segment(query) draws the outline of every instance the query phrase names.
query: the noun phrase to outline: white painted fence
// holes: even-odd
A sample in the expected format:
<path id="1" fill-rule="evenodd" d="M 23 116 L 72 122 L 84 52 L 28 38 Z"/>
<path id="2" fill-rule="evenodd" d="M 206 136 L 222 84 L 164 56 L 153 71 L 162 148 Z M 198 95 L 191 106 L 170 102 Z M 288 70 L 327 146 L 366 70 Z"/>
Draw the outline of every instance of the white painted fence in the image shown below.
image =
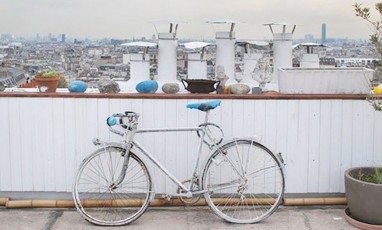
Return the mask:
<path id="1" fill-rule="evenodd" d="M 186 104 L 206 100 L 186 99 L 119 99 L 97 98 L 68 98 L 0 97 L 0 191 L 71 191 L 74 174 L 81 160 L 95 149 L 91 142 L 92 137 L 116 140 L 120 137 L 109 132 L 104 121 L 110 114 L 130 110 L 140 113 L 140 127 L 194 126 L 203 121 L 204 113 L 199 111 L 186 109 Z M 382 165 L 382 113 L 374 112 L 365 100 L 283 100 L 259 99 L 255 100 L 225 99 L 220 107 L 211 112 L 212 121 L 222 126 L 226 137 L 239 136 L 253 136 L 276 153 L 281 152 L 286 160 L 286 193 L 335 193 L 344 192 L 343 172 L 351 166 L 372 165 Z M 187 179 L 192 169 L 197 146 L 196 133 L 184 133 L 150 134 L 140 134 L 143 145 L 180 178 Z M 157 169 L 150 167 L 154 177 L 156 192 L 172 192 L 177 188 Z"/>

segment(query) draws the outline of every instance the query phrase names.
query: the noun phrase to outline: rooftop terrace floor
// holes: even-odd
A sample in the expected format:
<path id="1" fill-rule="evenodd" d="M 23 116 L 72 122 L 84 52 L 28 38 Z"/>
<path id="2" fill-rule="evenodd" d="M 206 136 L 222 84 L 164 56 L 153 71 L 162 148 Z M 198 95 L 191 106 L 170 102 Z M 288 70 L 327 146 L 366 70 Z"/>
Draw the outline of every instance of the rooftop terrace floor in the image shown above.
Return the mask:
<path id="1" fill-rule="evenodd" d="M 280 230 L 287 229 L 299 230 L 312 229 L 338 230 L 343 229 L 349 230 L 356 229 L 346 221 L 344 211 L 346 206 L 331 206 L 287 207 L 281 206 L 275 213 L 265 220 L 257 224 L 245 224 L 243 225 L 227 223 L 212 213 L 208 207 L 175 207 L 155 208 L 149 207 L 148 211 L 142 215 L 139 219 L 128 226 L 129 229 L 142 229 L 140 230 L 151 229 L 165 230 L 172 229 L 237 229 L 243 230 L 248 229 L 267 230 L 276 229 Z M 54 230 L 65 229 L 94 229 L 95 226 L 90 224 L 81 218 L 77 212 L 73 209 L 0 209 L 0 229 L 50 229 Z M 97 229 L 110 229 L 106 227 L 97 227 Z M 125 226 L 119 228 L 128 228 Z"/>

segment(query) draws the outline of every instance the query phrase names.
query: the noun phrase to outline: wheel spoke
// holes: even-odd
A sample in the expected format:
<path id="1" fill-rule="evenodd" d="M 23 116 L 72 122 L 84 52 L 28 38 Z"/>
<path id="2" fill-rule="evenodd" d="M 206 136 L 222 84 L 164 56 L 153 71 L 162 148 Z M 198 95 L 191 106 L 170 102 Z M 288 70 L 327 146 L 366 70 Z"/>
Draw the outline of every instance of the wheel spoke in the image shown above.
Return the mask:
<path id="1" fill-rule="evenodd" d="M 74 201 L 78 210 L 86 220 L 98 225 L 112 226 L 115 225 L 125 225 L 137 219 L 148 207 L 152 186 L 149 174 L 145 165 L 138 157 L 131 153 L 128 166 L 126 172 L 122 172 L 123 169 L 124 159 L 121 153 L 124 149 L 113 147 L 107 147 L 99 150 L 84 160 L 79 170 L 76 180 L 73 192 L 75 197 Z M 118 177 L 124 180 L 119 185 L 115 184 Z"/>
<path id="2" fill-rule="evenodd" d="M 247 140 L 235 140 L 224 145 L 211 155 L 207 163 L 202 176 L 203 188 L 208 191 L 205 195 L 206 200 L 216 214 L 230 222 L 239 223 L 253 223 L 261 221 L 270 215 L 277 209 L 284 192 L 284 178 L 281 166 L 276 158 L 269 150 L 253 141 Z M 218 158 L 223 158 L 222 162 Z"/>

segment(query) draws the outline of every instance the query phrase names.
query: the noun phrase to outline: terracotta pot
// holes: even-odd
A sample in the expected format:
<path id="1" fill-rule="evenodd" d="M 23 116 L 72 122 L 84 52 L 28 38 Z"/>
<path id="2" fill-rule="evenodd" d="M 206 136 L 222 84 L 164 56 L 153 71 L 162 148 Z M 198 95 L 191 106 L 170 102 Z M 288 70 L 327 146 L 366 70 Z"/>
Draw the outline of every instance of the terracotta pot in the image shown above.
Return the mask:
<path id="1" fill-rule="evenodd" d="M 370 224 L 378 225 L 382 225 L 382 184 L 378 184 L 365 182 L 357 179 L 357 174 L 358 176 L 361 169 L 362 173 L 366 175 L 374 173 L 374 167 L 359 167 L 357 168 L 352 168 L 348 169 L 345 173 L 345 191 L 349 209 L 353 218 L 359 221 Z"/>
<path id="2" fill-rule="evenodd" d="M 35 81 L 33 81 L 31 82 L 22 84 L 17 88 L 36 88 L 37 86 Z"/>
<path id="3" fill-rule="evenodd" d="M 40 92 L 56 92 L 57 86 L 60 79 L 60 76 L 54 77 L 40 77 L 36 76 L 35 79 L 36 83 L 38 86 Z"/>

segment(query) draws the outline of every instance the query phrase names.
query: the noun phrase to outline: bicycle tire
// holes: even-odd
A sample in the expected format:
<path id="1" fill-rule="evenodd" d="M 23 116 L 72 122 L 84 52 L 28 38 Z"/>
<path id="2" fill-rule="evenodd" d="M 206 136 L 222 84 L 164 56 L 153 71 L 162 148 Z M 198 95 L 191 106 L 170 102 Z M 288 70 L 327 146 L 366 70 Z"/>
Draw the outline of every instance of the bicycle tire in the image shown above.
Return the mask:
<path id="1" fill-rule="evenodd" d="M 124 179 L 118 186 L 113 187 L 122 169 L 124 157 L 125 149 L 118 147 L 105 147 L 97 150 L 82 162 L 77 173 L 73 187 L 73 198 L 76 209 L 84 219 L 96 225 L 109 226 L 117 226 L 129 224 L 139 218 L 145 211 L 151 201 L 152 187 L 152 183 L 151 178 L 146 166 L 141 159 L 134 154 L 130 152 L 128 165 Z"/>
<path id="2" fill-rule="evenodd" d="M 211 155 L 207 161 L 202 176 L 202 182 L 203 190 L 207 190 L 204 196 L 208 204 L 215 214 L 229 222 L 236 223 L 256 223 L 263 220 L 269 216 L 277 209 L 281 202 L 284 194 L 285 182 L 282 163 L 276 157 L 272 152 L 262 145 L 251 140 L 243 139 L 238 139 L 225 144 Z"/>

